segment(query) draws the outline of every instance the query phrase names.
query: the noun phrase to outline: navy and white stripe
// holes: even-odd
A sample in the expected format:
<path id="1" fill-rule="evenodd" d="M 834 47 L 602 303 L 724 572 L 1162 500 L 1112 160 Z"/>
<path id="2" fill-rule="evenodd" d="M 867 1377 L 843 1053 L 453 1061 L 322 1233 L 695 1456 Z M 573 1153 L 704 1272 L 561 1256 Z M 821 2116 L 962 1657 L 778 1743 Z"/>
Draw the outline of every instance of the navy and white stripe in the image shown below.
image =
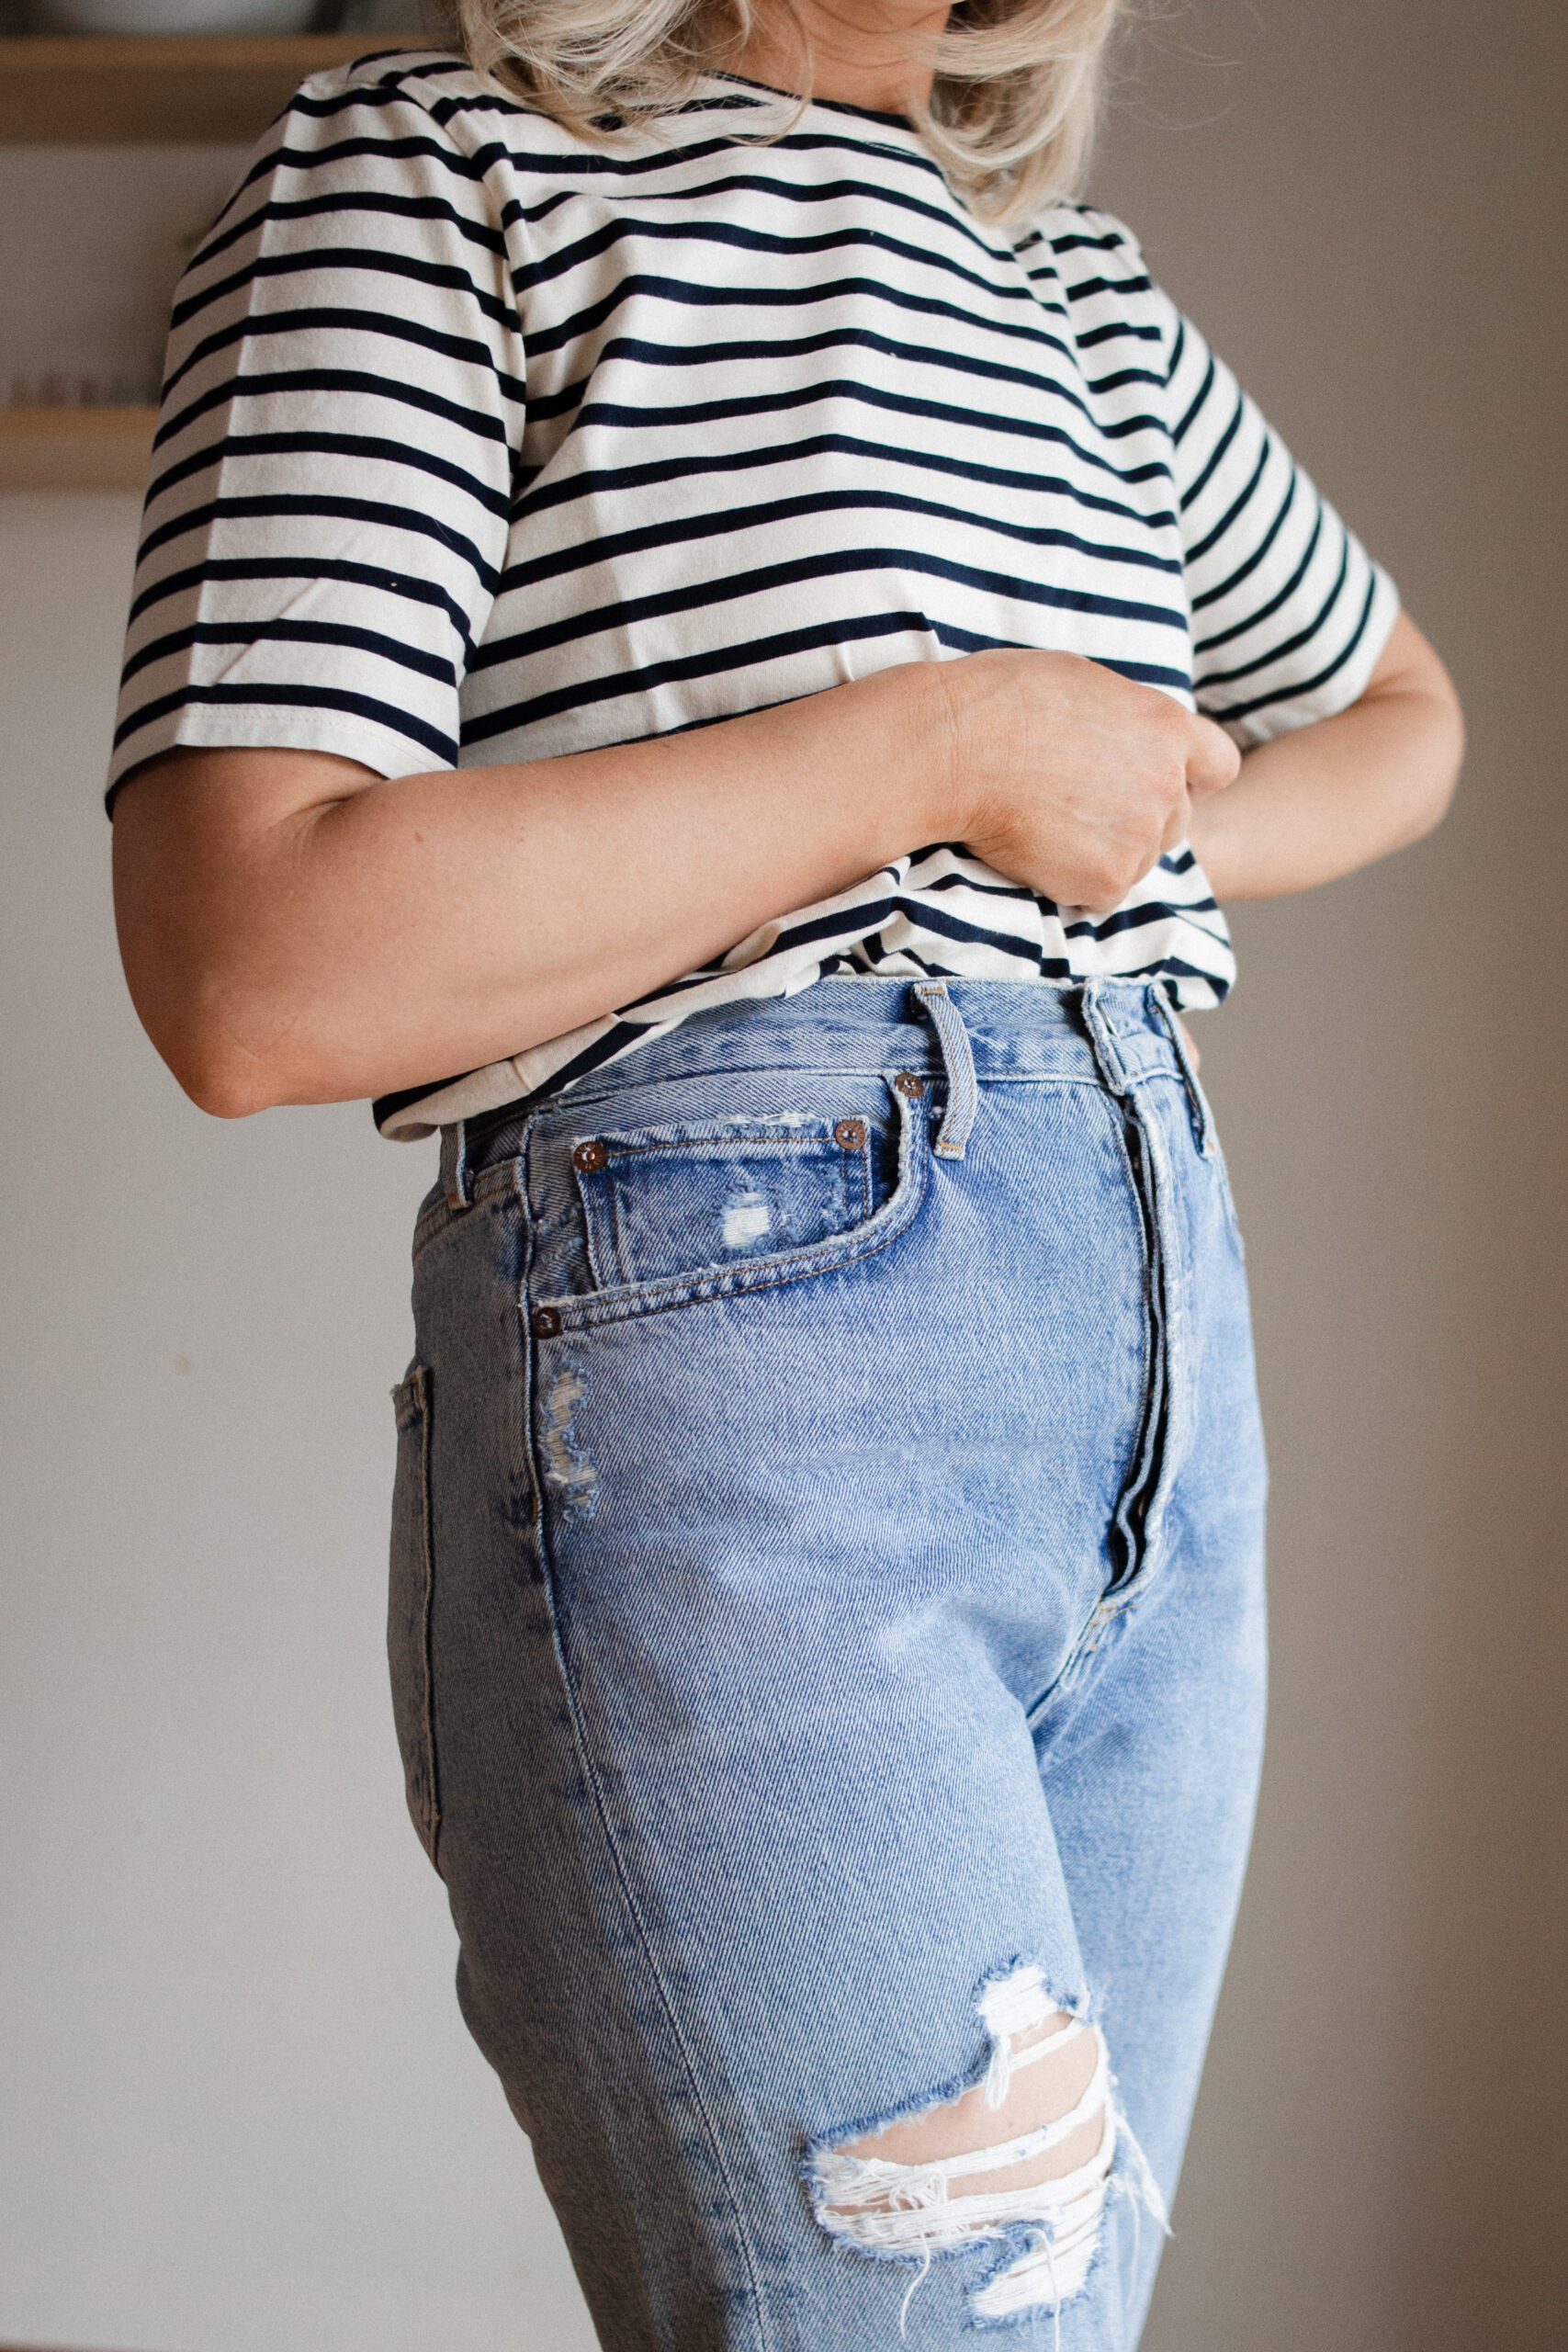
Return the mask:
<path id="1" fill-rule="evenodd" d="M 770 145 L 777 102 L 755 86 L 719 78 L 657 139 L 608 153 L 485 90 L 459 60 L 434 55 L 372 60 L 309 81 L 269 134 L 180 288 L 133 605 L 112 778 L 175 744 L 289 746 L 338 753 L 388 775 L 550 756 L 684 729 L 818 691 L 894 663 L 1007 645 L 1072 650 L 1201 707 L 1248 744 L 1342 709 L 1361 692 L 1394 616 L 1394 593 L 1201 339 L 1149 280 L 1130 233 L 1093 208 L 1061 205 L 1016 243 L 969 217 L 903 119 L 819 102 Z M 383 1131 L 404 1136 L 579 1076 L 695 1010 L 744 996 L 793 993 L 826 973 L 1024 978 L 1162 973 L 1187 1006 L 1217 1002 L 1235 969 L 1224 920 L 1190 853 L 1168 855 L 1111 917 L 1096 920 L 1020 889 L 953 845 L 936 845 L 764 928 L 717 962 L 568 1037 L 377 1105 Z"/>

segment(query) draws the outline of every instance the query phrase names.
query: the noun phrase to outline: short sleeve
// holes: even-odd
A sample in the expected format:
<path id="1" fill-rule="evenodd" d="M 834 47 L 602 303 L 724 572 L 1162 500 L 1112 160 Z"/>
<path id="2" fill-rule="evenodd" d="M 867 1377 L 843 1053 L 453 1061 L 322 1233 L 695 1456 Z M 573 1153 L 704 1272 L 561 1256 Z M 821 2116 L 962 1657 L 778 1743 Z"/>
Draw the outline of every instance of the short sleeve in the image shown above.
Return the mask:
<path id="1" fill-rule="evenodd" d="M 289 747 L 340 754 L 389 777 L 457 763 L 459 688 L 500 581 L 524 408 L 521 332 L 511 294 L 495 152 L 465 153 L 405 85 L 411 76 L 384 62 L 308 82 L 268 135 L 178 288 L 130 616 L 109 789 L 138 763 L 174 746 Z"/>
<path id="2" fill-rule="evenodd" d="M 1193 642 L 1193 686 L 1198 706 L 1246 747 L 1334 715 L 1360 696 L 1399 611 L 1395 586 L 1319 492 L 1199 332 L 1167 304 L 1168 318 L 1167 405 Z"/>

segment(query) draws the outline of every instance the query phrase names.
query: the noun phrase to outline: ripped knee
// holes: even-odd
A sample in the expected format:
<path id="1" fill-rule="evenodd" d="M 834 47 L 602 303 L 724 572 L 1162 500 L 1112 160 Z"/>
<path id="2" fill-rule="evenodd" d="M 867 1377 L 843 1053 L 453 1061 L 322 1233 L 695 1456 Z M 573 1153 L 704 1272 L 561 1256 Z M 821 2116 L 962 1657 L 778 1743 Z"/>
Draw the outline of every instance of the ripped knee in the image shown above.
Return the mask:
<path id="1" fill-rule="evenodd" d="M 971 2296 L 972 2309 L 979 2319 L 1004 2319 L 1029 2310 L 1055 2308 L 1083 2289 L 1097 2248 L 1121 2136 L 1130 2138 L 1116 2114 L 1106 2041 L 1097 2025 L 1050 1998 L 1041 1969 L 1023 1963 L 982 1987 L 976 2007 L 991 2046 L 985 2076 L 962 2092 L 865 2134 L 813 2150 L 807 2168 L 816 2218 L 831 2237 L 868 2254 L 929 2262 L 990 2239 L 1023 2239 L 1021 2252 Z M 1157 2189 L 1137 2155 L 1134 2191 L 1164 2226 Z"/>

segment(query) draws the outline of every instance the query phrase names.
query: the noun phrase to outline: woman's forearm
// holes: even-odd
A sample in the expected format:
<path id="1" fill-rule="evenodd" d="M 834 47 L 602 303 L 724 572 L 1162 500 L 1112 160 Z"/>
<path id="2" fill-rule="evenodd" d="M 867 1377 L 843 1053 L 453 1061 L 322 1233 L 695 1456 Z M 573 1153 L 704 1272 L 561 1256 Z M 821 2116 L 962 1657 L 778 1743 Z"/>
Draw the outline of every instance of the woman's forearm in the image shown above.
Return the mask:
<path id="1" fill-rule="evenodd" d="M 634 1001 L 738 944 L 761 923 L 822 899 L 931 841 L 962 839 L 1011 876 L 1070 902 L 1111 909 L 1189 825 L 1191 795 L 1229 783 L 1236 754 L 1220 730 L 1156 693 L 1072 655 L 1006 651 L 910 665 L 702 730 L 560 758 L 384 780 L 344 759 L 287 750 L 200 750 L 165 754 L 129 778 L 115 805 L 116 903 L 126 976 L 148 1034 L 195 1101 L 227 1116 L 278 1103 L 352 1099 L 433 1080 L 523 1050 Z"/>
<path id="2" fill-rule="evenodd" d="M 383 779 L 348 761 L 284 750 L 201 750 L 166 755 L 129 779 L 115 808 L 116 908 L 126 974 L 143 1024 L 186 1089 L 205 1108 L 233 1116 L 276 1102 L 354 1099 L 485 1062 L 568 1030 L 725 950 L 767 917 L 849 884 L 906 847 L 935 775 L 936 699 L 923 729 L 906 683 L 886 673 L 852 691 L 728 723 L 723 728 L 561 759 Z"/>
<path id="3" fill-rule="evenodd" d="M 1361 701 L 1340 716 L 1254 751 L 1235 784 L 1235 753 L 1217 729 L 1158 694 L 1074 656 L 1005 652 L 905 667 L 694 733 L 534 763 L 386 779 L 329 755 L 254 749 L 168 753 L 130 777 L 116 803 L 116 904 L 128 980 L 152 1039 L 196 1101 L 220 1114 L 389 1091 L 517 1052 L 631 1001 L 730 947 L 767 920 L 821 899 L 931 840 L 962 839 L 999 871 L 1063 902 L 1107 910 L 1185 832 L 1224 899 L 1303 888 L 1364 864 L 1428 830 L 1446 806 L 1461 747 L 1458 709 L 1441 666 L 1410 623 L 1401 620 Z"/>
<path id="4" fill-rule="evenodd" d="M 1337 878 L 1420 838 L 1439 820 L 1451 795 L 1462 752 L 1462 724 L 1456 697 L 1439 661 L 1413 624 L 1401 616 L 1363 696 L 1343 714 L 1282 736 L 1247 753 L 1232 789 L 1194 806 L 1190 840 L 1221 901 L 1286 894 Z"/>

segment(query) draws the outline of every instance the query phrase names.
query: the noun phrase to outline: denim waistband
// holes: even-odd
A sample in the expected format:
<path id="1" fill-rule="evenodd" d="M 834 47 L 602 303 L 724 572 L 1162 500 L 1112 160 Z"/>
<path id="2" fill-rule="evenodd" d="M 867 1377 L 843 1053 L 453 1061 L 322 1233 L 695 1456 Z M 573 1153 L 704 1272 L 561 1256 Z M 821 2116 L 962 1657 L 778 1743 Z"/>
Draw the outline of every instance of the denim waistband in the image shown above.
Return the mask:
<path id="1" fill-rule="evenodd" d="M 686 1077 L 773 1069 L 846 1073 L 903 1071 L 946 1080 L 951 1060 L 930 1001 L 931 983 L 859 978 L 825 979 L 795 998 L 733 1001 L 696 1015 L 561 1091 L 523 1098 L 468 1123 L 467 1131 L 444 1130 L 444 1163 L 461 1162 L 463 1190 L 479 1170 L 512 1152 L 523 1125 L 559 1109 L 586 1113 L 635 1089 Z M 1137 979 L 1019 982 L 948 978 L 939 989 L 963 1025 L 975 1081 L 983 1084 L 1052 1078 L 1121 1088 L 1162 1072 L 1194 1082 L 1162 983 Z"/>

